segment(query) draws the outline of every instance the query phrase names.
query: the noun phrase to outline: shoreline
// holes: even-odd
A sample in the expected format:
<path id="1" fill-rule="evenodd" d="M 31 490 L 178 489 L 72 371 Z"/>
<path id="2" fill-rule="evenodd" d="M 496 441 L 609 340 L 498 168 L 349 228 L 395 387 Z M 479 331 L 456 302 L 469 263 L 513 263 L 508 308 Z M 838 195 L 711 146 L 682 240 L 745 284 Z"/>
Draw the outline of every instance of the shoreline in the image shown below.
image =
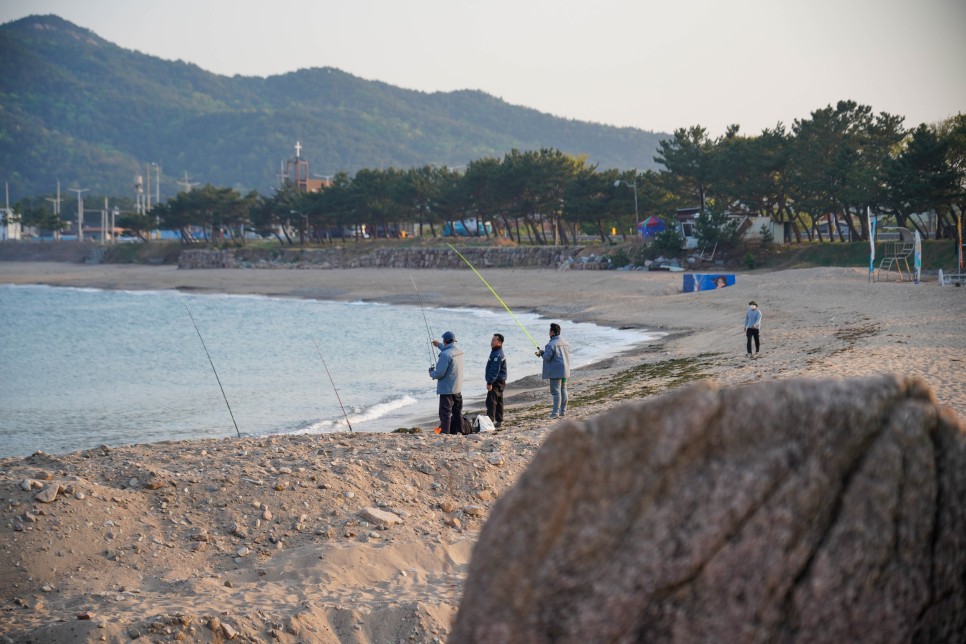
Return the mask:
<path id="1" fill-rule="evenodd" d="M 369 432 L 209 439 L 99 448 L 57 456 L 39 452 L 27 457 L 0 458 L 0 482 L 8 500 L 2 511 L 9 539 L 0 553 L 0 595 L 6 607 L 0 634 L 17 641 L 123 641 L 142 636 L 211 642 L 236 634 L 254 641 L 445 641 L 460 600 L 473 546 L 494 503 L 513 485 L 553 429 L 706 378 L 721 386 L 743 386 L 770 379 L 841 378 L 891 372 L 924 378 L 941 403 L 966 418 L 966 289 L 894 282 L 868 284 L 864 269 L 813 268 L 737 274 L 736 285 L 713 291 L 682 294 L 681 273 L 494 269 L 485 272 L 488 281 L 514 311 L 626 329 L 645 329 L 668 334 L 582 369 L 571 385 L 567 420 L 548 421 L 549 393 L 537 377 L 522 378 L 507 394 L 507 429 L 464 437 Z M 417 304 L 408 272 L 390 269 L 297 270 L 233 269 L 179 270 L 173 267 L 119 266 L 0 262 L 0 283 L 144 290 L 162 289 Z M 469 271 L 418 271 L 423 305 L 494 308 L 492 296 Z M 742 321 L 749 299 L 763 310 L 762 352 L 757 360 L 747 359 Z"/>
<path id="2" fill-rule="evenodd" d="M 599 365 L 644 346 L 661 342 L 666 333 L 643 329 L 623 330 L 595 325 L 596 331 L 586 328 L 588 321 L 574 327 L 569 320 L 557 318 L 563 323 L 572 342 L 577 338 L 572 382 L 578 382 L 585 374 L 595 372 Z M 424 432 L 437 425 L 435 410 L 436 404 L 433 383 L 427 381 L 427 385 L 419 395 L 413 394 L 417 399 L 399 407 L 371 401 L 353 412 L 352 427 L 355 432 L 388 433 L 404 428 L 421 427 Z M 515 339 L 527 345 L 521 349 L 514 349 L 514 362 L 505 400 L 509 409 L 519 400 L 524 401 L 526 407 L 542 404 L 538 391 L 548 395 L 541 397 L 549 401 L 547 383 L 539 378 L 539 361 L 531 356 L 528 342 L 522 336 Z M 61 455 L 80 449 L 94 447 L 104 442 L 114 447 L 160 440 L 181 440 L 185 435 L 166 437 L 156 432 L 150 440 L 133 434 L 129 438 L 101 439 L 79 443 L 73 448 L 66 442 L 44 448 L 41 437 L 29 442 L 18 443 L 16 451 L 9 451 L 0 457 L 25 456 L 38 449 Z M 63 266 L 55 266 L 51 268 L 54 278 L 47 282 L 40 283 L 32 278 L 0 280 L 0 284 L 19 287 L 58 288 L 124 293 L 137 292 L 124 282 L 90 284 L 71 275 L 69 283 L 57 283 L 65 275 Z M 175 294 L 186 291 L 195 296 L 214 296 L 239 297 L 245 300 L 317 299 L 303 293 L 298 295 L 265 293 L 260 289 L 255 292 L 225 294 L 222 290 L 195 287 L 178 289 L 156 288 L 152 285 L 140 284 L 139 289 L 144 292 Z M 348 430 L 339 416 L 323 423 L 326 428 L 304 429 L 283 427 L 243 432 L 245 437 L 330 434 Z M 468 375 L 464 387 L 464 414 L 471 417 L 485 413 L 485 393 L 481 384 L 483 379 Z M 446 306 L 447 311 L 455 311 L 473 318 L 480 314 L 484 318 L 517 330 L 504 310 L 491 298 L 492 306 Z M 403 306 L 403 302 L 385 303 L 384 298 L 355 298 L 351 297 L 340 298 L 347 303 L 378 303 L 383 306 Z M 549 320 L 521 312 L 520 316 L 530 329 L 542 328 Z M 202 429 L 198 438 L 216 435 Z M 483 351 L 477 343 L 466 350 Z M 29 436 L 29 426 L 23 426 L 23 436 Z M 579 337 L 583 337 L 591 344 L 583 344 Z"/>

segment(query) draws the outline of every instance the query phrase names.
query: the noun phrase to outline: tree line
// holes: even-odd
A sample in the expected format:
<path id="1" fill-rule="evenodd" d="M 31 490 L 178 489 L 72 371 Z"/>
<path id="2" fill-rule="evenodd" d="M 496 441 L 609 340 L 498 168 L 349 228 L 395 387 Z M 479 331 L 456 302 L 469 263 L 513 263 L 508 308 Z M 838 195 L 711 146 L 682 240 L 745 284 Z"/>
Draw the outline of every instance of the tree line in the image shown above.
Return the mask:
<path id="1" fill-rule="evenodd" d="M 146 239 L 148 231 L 157 227 L 178 231 L 184 244 L 225 240 L 243 243 L 247 233 L 276 238 L 281 244 L 321 243 L 366 229 L 375 236 L 395 236 L 409 223 L 422 235 L 437 236 L 459 221 L 475 223 L 467 228 L 482 236 L 499 234 L 524 244 L 571 244 L 583 233 L 610 242 L 615 232 L 626 237 L 639 220 L 654 215 L 673 225 L 676 210 L 693 206 L 714 222 L 724 213 L 764 216 L 786 224 L 796 242 L 869 239 L 865 211 L 890 219 L 898 225 L 943 237 L 956 237 L 956 222 L 966 204 L 966 116 L 961 114 L 934 125 L 903 128 L 903 117 L 878 112 L 850 100 L 812 112 L 809 117 L 746 137 L 733 125 L 719 138 L 711 138 L 701 125 L 680 129 L 659 144 L 656 160 L 663 171 L 605 170 L 551 148 L 529 151 L 512 150 L 501 158 L 480 158 L 459 169 L 426 165 L 407 169 L 361 169 L 352 176 L 339 172 L 321 192 L 305 192 L 288 182 L 269 196 L 209 185 L 176 196 L 145 214 L 126 214 L 117 223 Z M 50 221 L 43 203 L 24 212 L 24 224 L 46 226 Z"/>

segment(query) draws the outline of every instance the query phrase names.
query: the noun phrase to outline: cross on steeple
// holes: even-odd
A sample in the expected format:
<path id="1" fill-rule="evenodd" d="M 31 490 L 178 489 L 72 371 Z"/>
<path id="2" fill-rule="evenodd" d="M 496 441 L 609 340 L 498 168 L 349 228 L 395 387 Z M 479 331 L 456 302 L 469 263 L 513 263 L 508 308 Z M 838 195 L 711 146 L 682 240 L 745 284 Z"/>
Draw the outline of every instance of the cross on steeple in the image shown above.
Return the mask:
<path id="1" fill-rule="evenodd" d="M 300 156 L 300 151 L 302 146 L 301 146 L 299 141 L 297 141 L 295 145 L 296 157 L 297 158 L 301 157 Z"/>

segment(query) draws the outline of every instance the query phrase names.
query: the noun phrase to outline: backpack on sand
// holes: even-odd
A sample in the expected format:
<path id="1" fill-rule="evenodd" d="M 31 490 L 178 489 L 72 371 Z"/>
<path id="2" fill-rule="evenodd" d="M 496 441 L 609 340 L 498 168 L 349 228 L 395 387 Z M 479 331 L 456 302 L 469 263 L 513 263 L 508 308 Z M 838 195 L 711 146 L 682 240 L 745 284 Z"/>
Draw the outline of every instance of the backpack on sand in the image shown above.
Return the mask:
<path id="1" fill-rule="evenodd" d="M 473 423 L 467 416 L 463 415 L 462 418 L 462 435 L 468 435 L 474 433 Z"/>

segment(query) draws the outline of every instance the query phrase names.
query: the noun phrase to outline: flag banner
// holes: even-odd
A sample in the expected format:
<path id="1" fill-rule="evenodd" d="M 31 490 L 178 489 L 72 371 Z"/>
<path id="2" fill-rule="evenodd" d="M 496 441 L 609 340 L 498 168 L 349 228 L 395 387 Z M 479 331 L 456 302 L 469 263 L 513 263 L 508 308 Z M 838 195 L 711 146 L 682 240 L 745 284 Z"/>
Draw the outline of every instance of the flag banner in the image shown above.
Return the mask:
<path id="1" fill-rule="evenodd" d="M 922 243 L 921 236 L 918 230 L 914 232 L 914 283 L 918 284 L 920 280 L 921 272 L 922 248 Z"/>
<path id="2" fill-rule="evenodd" d="M 871 210 L 867 207 L 867 215 L 869 232 L 870 252 L 869 275 L 869 282 L 873 281 L 875 253 L 875 237 L 876 219 L 872 217 Z"/>

